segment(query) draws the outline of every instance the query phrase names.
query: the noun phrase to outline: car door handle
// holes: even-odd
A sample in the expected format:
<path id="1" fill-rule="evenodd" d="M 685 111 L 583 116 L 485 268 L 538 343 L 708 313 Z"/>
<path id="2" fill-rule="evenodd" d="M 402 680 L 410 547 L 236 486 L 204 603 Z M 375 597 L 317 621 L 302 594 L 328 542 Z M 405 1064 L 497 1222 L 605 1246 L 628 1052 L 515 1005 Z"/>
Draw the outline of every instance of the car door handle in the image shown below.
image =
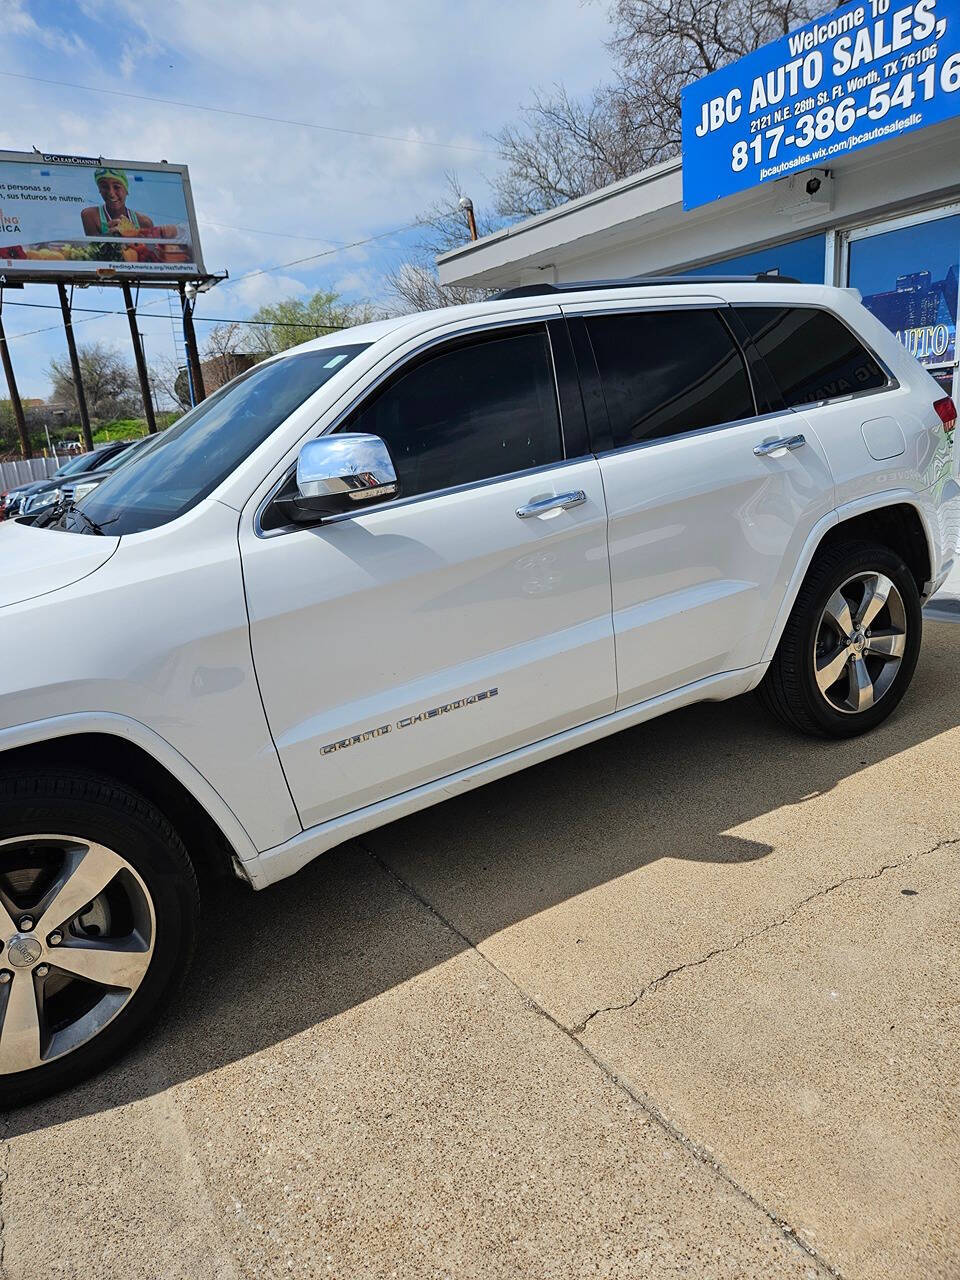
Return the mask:
<path id="1" fill-rule="evenodd" d="M 785 450 L 794 451 L 806 444 L 806 440 L 804 434 L 798 434 L 791 437 L 769 441 L 756 445 L 753 450 L 754 454 L 761 457 L 769 456 Z"/>
<path id="2" fill-rule="evenodd" d="M 532 501 L 516 509 L 517 517 L 523 519 L 543 515 L 550 512 L 565 510 L 586 502 L 586 495 L 584 491 L 578 490 Z"/>

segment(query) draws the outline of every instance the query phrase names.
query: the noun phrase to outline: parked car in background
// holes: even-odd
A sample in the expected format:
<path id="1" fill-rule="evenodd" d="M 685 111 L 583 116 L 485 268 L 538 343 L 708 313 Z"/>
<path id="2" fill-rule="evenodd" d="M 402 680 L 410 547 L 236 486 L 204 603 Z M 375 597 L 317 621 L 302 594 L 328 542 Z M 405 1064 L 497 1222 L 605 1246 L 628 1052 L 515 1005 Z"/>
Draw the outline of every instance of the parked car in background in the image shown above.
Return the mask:
<path id="1" fill-rule="evenodd" d="M 116 470 L 156 444 L 160 438 L 160 433 L 146 436 L 122 448 L 96 467 L 66 477 L 54 488 L 46 487 L 27 496 L 22 508 L 22 521 L 27 522 L 36 521 L 42 517 L 48 522 L 58 517 L 62 510 L 81 500 Z"/>
<path id="2" fill-rule="evenodd" d="M 108 442 L 87 453 L 72 457 L 61 465 L 51 476 L 12 487 L 0 496 L 0 519 L 12 519 L 22 514 L 26 500 L 30 495 L 44 491 L 51 487 L 56 488 L 63 478 L 78 475 L 102 466 L 106 461 L 129 446 L 131 440 Z"/>
<path id="3" fill-rule="evenodd" d="M 476 304 L 392 318 L 320 338 L 264 361 L 219 389 L 45 529 L 12 524 L 0 539 L 0 1107 L 76 1083 L 139 1038 L 181 988 L 199 932 L 198 868 L 268 887 L 344 840 L 471 788 L 698 700 L 722 701 L 753 690 L 791 728 L 841 739 L 878 727 L 907 693 L 921 647 L 922 605 L 957 563 L 958 502 L 954 402 L 851 292 L 766 278 L 753 283 L 719 278 L 532 287 Z M 645 786 L 635 769 L 623 787 Z"/>

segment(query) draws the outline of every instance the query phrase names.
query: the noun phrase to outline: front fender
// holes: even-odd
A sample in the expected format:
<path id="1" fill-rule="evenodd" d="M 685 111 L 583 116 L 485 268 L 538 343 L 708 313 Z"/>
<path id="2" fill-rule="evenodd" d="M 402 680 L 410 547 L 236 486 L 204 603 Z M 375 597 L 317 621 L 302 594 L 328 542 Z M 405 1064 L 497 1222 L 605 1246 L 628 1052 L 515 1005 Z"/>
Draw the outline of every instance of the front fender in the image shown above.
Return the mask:
<path id="1" fill-rule="evenodd" d="M 215 823 L 241 862 L 247 862 L 256 857 L 258 852 L 248 833 L 229 806 L 209 782 L 172 746 L 152 729 L 136 720 L 114 713 L 69 713 L 62 715 L 0 729 L 0 752 L 81 734 L 94 733 L 107 735 L 131 742 L 142 750 L 179 782 Z"/>

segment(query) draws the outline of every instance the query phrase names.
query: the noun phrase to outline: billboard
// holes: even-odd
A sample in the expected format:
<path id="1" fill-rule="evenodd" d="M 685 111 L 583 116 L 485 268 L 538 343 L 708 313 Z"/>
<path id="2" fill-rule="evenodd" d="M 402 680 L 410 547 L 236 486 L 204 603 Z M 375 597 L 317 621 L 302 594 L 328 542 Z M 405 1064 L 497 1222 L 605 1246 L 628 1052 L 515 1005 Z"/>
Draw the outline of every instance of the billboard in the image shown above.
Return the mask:
<path id="1" fill-rule="evenodd" d="M 165 279 L 194 278 L 204 273 L 188 174 L 185 166 L 0 151 L 0 274 L 9 279 L 82 279 L 124 276 Z"/>
<path id="2" fill-rule="evenodd" d="M 915 0 L 897 5 L 890 0 L 855 0 L 688 86 L 682 93 L 683 203 L 685 210 L 809 167 L 827 168 L 844 154 L 960 114 L 960 0 Z"/>

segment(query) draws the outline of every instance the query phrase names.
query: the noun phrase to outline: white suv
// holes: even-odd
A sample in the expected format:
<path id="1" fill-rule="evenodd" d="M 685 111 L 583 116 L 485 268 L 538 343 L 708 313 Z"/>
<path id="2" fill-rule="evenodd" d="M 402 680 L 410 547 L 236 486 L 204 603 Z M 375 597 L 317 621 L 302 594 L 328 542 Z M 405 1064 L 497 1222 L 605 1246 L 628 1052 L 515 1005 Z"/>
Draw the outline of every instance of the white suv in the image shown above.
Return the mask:
<path id="1" fill-rule="evenodd" d="M 957 517 L 952 401 L 850 292 L 771 281 L 698 279 L 522 289 L 482 304 L 392 319 L 323 337 L 252 368 L 184 417 L 157 446 L 112 476 L 51 528 L 2 528 L 0 731 L 0 1103 L 12 1104 L 77 1081 L 142 1033 L 185 975 L 198 926 L 197 870 L 225 867 L 262 889 L 349 837 L 507 773 L 696 700 L 728 698 L 753 689 L 792 727 L 830 737 L 862 733 L 888 716 L 908 688 L 921 644 L 921 605 L 953 566 Z"/>

